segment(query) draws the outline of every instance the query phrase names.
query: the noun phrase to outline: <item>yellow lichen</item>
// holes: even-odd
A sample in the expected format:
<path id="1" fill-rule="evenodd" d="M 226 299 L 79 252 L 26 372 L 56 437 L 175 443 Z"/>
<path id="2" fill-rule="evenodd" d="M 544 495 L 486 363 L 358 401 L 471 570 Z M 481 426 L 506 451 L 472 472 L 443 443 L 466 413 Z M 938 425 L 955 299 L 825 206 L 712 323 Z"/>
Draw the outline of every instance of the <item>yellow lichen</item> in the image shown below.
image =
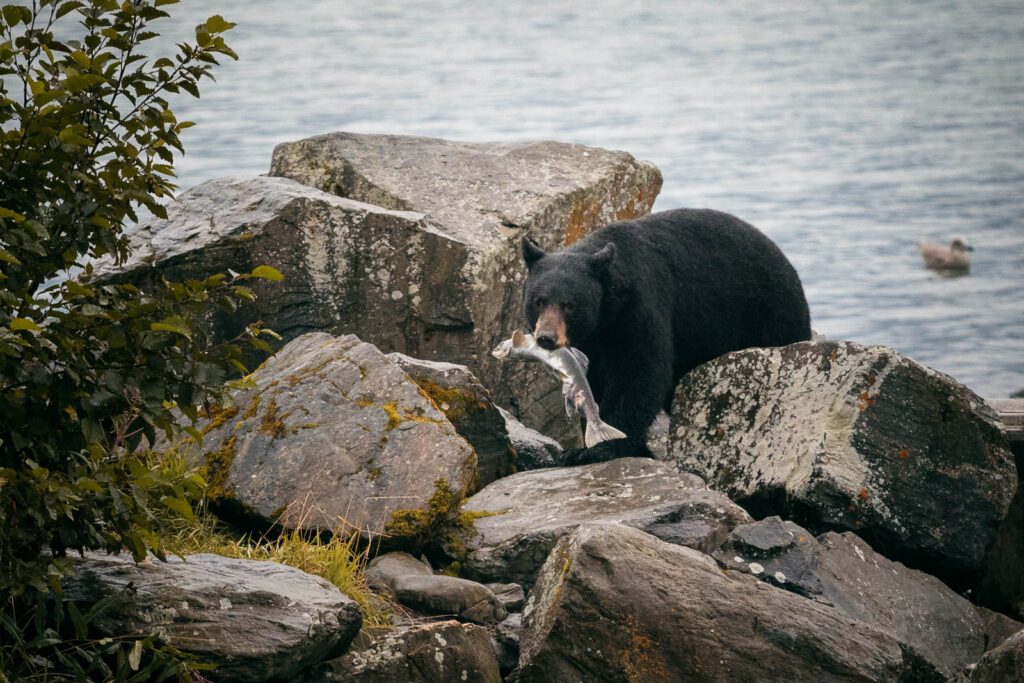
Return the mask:
<path id="1" fill-rule="evenodd" d="M 465 493 L 453 489 L 446 479 L 438 479 L 435 483 L 435 491 L 427 503 L 426 508 L 396 510 L 385 527 L 385 532 L 391 536 L 392 542 L 400 546 L 448 558 L 457 570 L 468 554 L 466 539 L 475 534 L 474 521 L 480 518 L 500 514 L 488 511 L 461 511 Z"/>
<path id="2" fill-rule="evenodd" d="M 450 420 L 458 420 L 468 415 L 487 409 L 487 404 L 481 400 L 474 392 L 456 387 L 444 387 L 428 380 L 417 381 L 421 394 L 436 408 Z"/>
<path id="3" fill-rule="evenodd" d="M 204 477 L 207 483 L 207 494 L 213 498 L 220 498 L 229 495 L 225 486 L 235 455 L 236 437 L 233 435 L 223 441 L 217 449 L 206 453 L 204 457 L 205 463 Z"/>
<path id="4" fill-rule="evenodd" d="M 238 412 L 238 408 L 234 406 L 213 406 L 201 409 L 198 414 L 201 418 L 205 418 L 210 421 L 202 427 L 201 433 L 204 435 L 222 425 L 227 421 L 234 417 Z"/>
<path id="5" fill-rule="evenodd" d="M 274 398 L 271 398 L 267 403 L 265 411 L 260 425 L 258 431 L 275 439 L 280 438 L 285 434 L 288 428 L 284 421 L 288 413 L 278 414 L 278 407 Z"/>
<path id="6" fill-rule="evenodd" d="M 261 401 L 261 394 L 255 394 L 246 407 L 245 411 L 241 414 L 241 419 L 244 420 L 250 419 L 254 417 L 258 411 Z"/>

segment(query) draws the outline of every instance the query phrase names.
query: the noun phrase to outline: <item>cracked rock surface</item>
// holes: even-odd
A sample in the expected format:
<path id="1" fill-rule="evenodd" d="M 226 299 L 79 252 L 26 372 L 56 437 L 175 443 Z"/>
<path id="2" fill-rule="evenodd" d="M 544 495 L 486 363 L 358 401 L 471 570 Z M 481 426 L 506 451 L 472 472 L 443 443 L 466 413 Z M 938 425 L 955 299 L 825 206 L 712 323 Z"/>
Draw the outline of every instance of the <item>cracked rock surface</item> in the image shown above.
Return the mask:
<path id="1" fill-rule="evenodd" d="M 489 514 L 475 519 L 476 536 L 467 542 L 469 552 L 462 567 L 466 575 L 481 581 L 511 581 L 529 586 L 557 540 L 587 522 L 617 522 L 642 529 L 670 541 L 709 551 L 720 543 L 734 526 L 751 521 L 749 515 L 722 494 L 708 489 L 698 477 L 676 473 L 666 464 L 643 458 L 625 458 L 587 466 L 546 469 L 520 473 L 494 482 L 467 500 L 464 510 Z"/>
<path id="2" fill-rule="evenodd" d="M 677 389 L 671 418 L 669 461 L 683 471 L 694 472 L 760 517 L 777 513 L 817 533 L 831 529 L 853 531 L 892 558 L 937 575 L 959 588 L 974 581 L 1015 491 L 1016 475 L 1013 459 L 994 411 L 969 388 L 888 348 L 863 346 L 848 342 L 802 342 L 781 348 L 753 349 L 727 354 L 688 372 Z"/>

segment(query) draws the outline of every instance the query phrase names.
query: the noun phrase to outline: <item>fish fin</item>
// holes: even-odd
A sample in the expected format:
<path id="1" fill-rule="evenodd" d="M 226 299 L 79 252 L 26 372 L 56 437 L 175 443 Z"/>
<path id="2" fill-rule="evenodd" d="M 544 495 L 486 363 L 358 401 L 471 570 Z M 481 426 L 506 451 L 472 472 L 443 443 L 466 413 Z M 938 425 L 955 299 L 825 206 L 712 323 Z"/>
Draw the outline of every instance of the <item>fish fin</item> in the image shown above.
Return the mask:
<path id="1" fill-rule="evenodd" d="M 512 346 L 517 348 L 525 346 L 528 344 L 528 341 L 525 334 L 520 330 L 516 329 L 513 333 L 511 338 Z"/>
<path id="2" fill-rule="evenodd" d="M 618 439 L 622 439 L 628 437 L 625 433 L 610 425 L 599 420 L 596 423 L 588 421 L 586 426 L 585 435 L 585 444 L 587 448 L 593 447 L 603 442 Z"/>
<path id="3" fill-rule="evenodd" d="M 585 353 L 578 349 L 573 347 L 569 347 L 570 352 L 579 364 L 585 373 L 588 371 L 589 365 L 589 359 Z"/>
<path id="4" fill-rule="evenodd" d="M 566 413 L 569 418 L 572 418 L 578 414 L 578 410 L 571 394 L 565 392 L 564 399 Z"/>

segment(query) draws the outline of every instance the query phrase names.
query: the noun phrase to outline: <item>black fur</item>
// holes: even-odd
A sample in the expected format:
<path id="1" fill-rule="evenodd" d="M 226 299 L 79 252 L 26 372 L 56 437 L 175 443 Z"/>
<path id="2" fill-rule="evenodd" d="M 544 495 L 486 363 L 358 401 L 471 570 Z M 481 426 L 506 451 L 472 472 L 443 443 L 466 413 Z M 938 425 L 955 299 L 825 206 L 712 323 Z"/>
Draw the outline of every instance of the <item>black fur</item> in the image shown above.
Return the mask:
<path id="1" fill-rule="evenodd" d="M 636 221 L 610 224 L 561 251 L 547 254 L 524 238 L 523 253 L 529 272 L 524 289 L 524 307 L 531 331 L 542 308 L 556 304 L 566 319 L 568 341 L 590 357 L 588 378 L 600 406 L 602 419 L 625 432 L 629 438 L 605 442 L 593 448 L 568 452 L 566 464 L 603 461 L 620 456 L 652 456 L 644 444 L 646 431 L 660 409 L 669 409 L 677 380 L 690 369 L 727 352 L 755 346 L 779 346 L 810 339 L 810 314 L 797 272 L 774 243 L 754 227 L 730 215 L 710 210 L 680 209 L 656 213 Z"/>

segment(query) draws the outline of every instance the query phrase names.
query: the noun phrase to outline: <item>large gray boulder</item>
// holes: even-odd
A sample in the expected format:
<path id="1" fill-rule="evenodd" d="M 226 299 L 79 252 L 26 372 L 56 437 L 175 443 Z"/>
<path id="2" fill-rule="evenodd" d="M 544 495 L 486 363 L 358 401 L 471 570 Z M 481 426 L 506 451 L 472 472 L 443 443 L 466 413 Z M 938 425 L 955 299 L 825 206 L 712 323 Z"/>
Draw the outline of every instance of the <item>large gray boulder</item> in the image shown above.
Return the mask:
<path id="1" fill-rule="evenodd" d="M 904 650 L 896 638 L 875 627 L 852 618 L 838 610 L 766 584 L 749 575 L 721 570 L 713 559 L 693 549 L 665 543 L 642 531 L 619 525 L 599 524 L 583 526 L 559 541 L 543 567 L 528 600 L 520 640 L 520 682 L 525 683 L 548 681 L 809 681 L 938 681 L 944 678 Z"/>
<path id="2" fill-rule="evenodd" d="M 1017 485 L 1014 463 L 993 410 L 966 387 L 887 348 L 825 341 L 800 343 L 781 348 L 750 349 L 725 355 L 690 371 L 677 388 L 672 415 L 669 459 L 681 470 L 696 473 L 759 516 L 775 514 L 790 518 L 816 533 L 830 529 L 851 530 L 894 559 L 945 578 L 957 587 L 966 587 L 976 577 Z"/>
<path id="3" fill-rule="evenodd" d="M 157 632 L 170 645 L 218 667 L 205 675 L 217 680 L 251 682 L 288 679 L 317 662 L 343 653 L 359 630 L 363 619 L 357 604 L 324 579 L 278 563 L 227 558 L 209 554 L 189 555 L 186 562 L 173 556 L 166 563 L 150 560 L 136 565 L 128 555 L 111 556 L 88 552 L 84 558 L 70 556 L 75 571 L 63 581 L 63 599 L 88 606 L 122 591 L 122 597 L 92 622 L 107 637 Z"/>
<path id="4" fill-rule="evenodd" d="M 478 479 L 476 454 L 440 411 L 402 369 L 378 349 L 354 336 L 336 337 L 323 333 L 309 333 L 292 341 L 249 377 L 256 387 L 236 392 L 232 407 L 211 415 L 201 447 L 185 448 L 195 462 L 207 465 L 210 493 L 224 505 L 231 504 L 265 523 L 275 522 L 286 528 L 356 530 L 368 536 L 382 533 L 396 510 L 425 508 L 439 480 L 445 480 L 453 491 L 467 493 Z"/>
<path id="5" fill-rule="evenodd" d="M 443 621 L 396 628 L 383 633 L 360 637 L 347 654 L 314 667 L 301 679 L 302 683 L 462 683 L 498 683 L 501 679 L 497 660 L 487 631 L 480 627 L 451 621 Z"/>
<path id="6" fill-rule="evenodd" d="M 722 494 L 708 489 L 698 477 L 673 472 L 666 464 L 643 458 L 625 458 L 579 467 L 546 469 L 520 473 L 497 481 L 466 500 L 463 510 L 480 515 L 475 521 L 476 535 L 466 542 L 467 554 L 462 566 L 464 574 L 481 581 L 510 581 L 531 586 L 555 542 L 582 524 L 596 522 L 617 522 L 645 530 L 665 540 L 698 548 L 708 552 L 719 544 L 734 526 L 752 521 L 746 513 Z"/>
<path id="7" fill-rule="evenodd" d="M 972 604 L 934 577 L 891 561 L 874 551 L 854 534 L 829 532 L 817 538 L 797 525 L 773 517 L 734 529 L 724 545 L 713 554 L 724 567 L 748 573 L 773 584 L 833 607 L 851 617 L 874 626 L 891 635 L 946 677 L 951 677 L 982 656 L 986 648 L 986 625 Z"/>
<path id="8" fill-rule="evenodd" d="M 370 279 L 363 296 L 350 300 L 339 325 L 384 349 L 400 351 L 419 358 L 455 362 L 469 366 L 492 392 L 497 403 L 511 408 L 528 425 L 555 437 L 570 437 L 575 431 L 564 418 L 560 387 L 529 364 L 499 363 L 488 352 L 524 322 L 521 307 L 521 284 L 526 272 L 520 257 L 520 238 L 528 234 L 548 250 L 572 243 L 598 227 L 614 221 L 638 218 L 649 212 L 663 182 L 657 168 L 626 153 L 555 142 L 497 143 L 466 143 L 427 138 L 338 132 L 280 145 L 274 151 L 270 172 L 334 194 L 394 210 L 422 213 L 423 226 L 406 233 L 392 232 L 387 239 L 358 239 L 369 252 L 355 276 L 360 281 Z M 370 324 L 356 313 L 380 320 Z"/>
<path id="9" fill-rule="evenodd" d="M 308 331 L 355 332 L 388 350 L 407 348 L 395 322 L 421 313 L 420 307 L 429 308 L 439 288 L 428 286 L 423 273 L 399 287 L 390 281 L 390 273 L 419 273 L 418 259 L 442 261 L 450 250 L 449 242 L 431 233 L 421 214 L 390 210 L 327 193 L 285 178 L 257 177 L 228 177 L 208 181 L 183 193 L 167 206 L 168 217 L 147 222 L 131 235 L 132 255 L 125 265 L 114 267 L 108 259 L 97 265 L 96 278 L 130 281 L 145 290 L 160 290 L 162 278 L 173 280 L 200 279 L 230 270 L 245 273 L 264 263 L 276 268 L 285 276 L 283 282 L 247 281 L 257 300 L 231 312 L 215 309 L 210 324 L 213 342 L 234 339 L 250 324 L 259 320 L 288 341 Z M 407 252 L 405 243 L 415 234 L 421 249 L 416 255 Z M 412 311 L 410 307 L 413 285 L 423 288 Z"/>

